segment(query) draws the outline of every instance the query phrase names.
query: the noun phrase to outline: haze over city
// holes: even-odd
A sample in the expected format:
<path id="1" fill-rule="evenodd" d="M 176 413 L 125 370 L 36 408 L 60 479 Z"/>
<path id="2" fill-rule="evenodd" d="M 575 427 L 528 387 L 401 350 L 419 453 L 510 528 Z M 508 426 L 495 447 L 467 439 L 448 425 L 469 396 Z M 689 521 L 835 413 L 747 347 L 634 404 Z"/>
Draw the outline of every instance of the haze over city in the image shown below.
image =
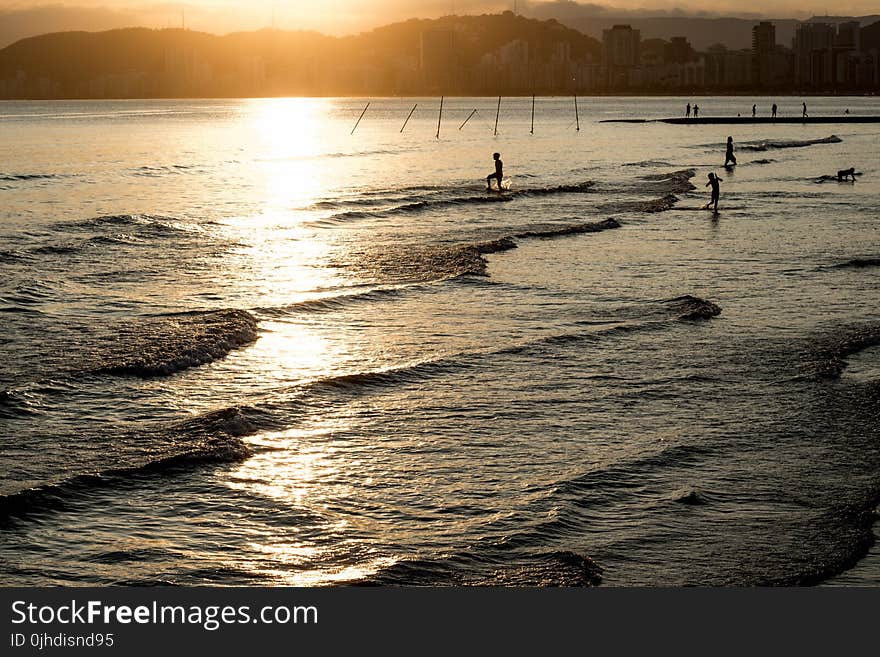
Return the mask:
<path id="1" fill-rule="evenodd" d="M 335 35 L 351 34 L 389 23 L 414 17 L 433 18 L 452 13 L 461 14 L 491 13 L 510 9 L 529 17 L 558 19 L 588 17 L 680 16 L 685 15 L 788 18 L 802 18 L 829 13 L 837 15 L 855 15 L 873 13 L 877 3 L 869 0 L 843 0 L 832 5 L 791 0 L 779 0 L 769 5 L 756 1 L 719 0 L 714 2 L 703 0 L 615 0 L 609 3 L 582 3 L 560 0 L 545 2 L 478 0 L 430 0 L 414 3 L 403 0 L 329 0 L 319 3 L 284 0 L 189 0 L 185 2 L 152 2 L 148 0 L 58 0 L 32 2 L 20 0 L 0 0 L 0 48 L 20 38 L 54 31 L 81 30 L 91 31 L 133 26 L 160 27 L 179 26 L 183 23 L 191 29 L 221 34 L 233 31 L 257 29 L 274 25 L 280 29 L 308 29 Z"/>

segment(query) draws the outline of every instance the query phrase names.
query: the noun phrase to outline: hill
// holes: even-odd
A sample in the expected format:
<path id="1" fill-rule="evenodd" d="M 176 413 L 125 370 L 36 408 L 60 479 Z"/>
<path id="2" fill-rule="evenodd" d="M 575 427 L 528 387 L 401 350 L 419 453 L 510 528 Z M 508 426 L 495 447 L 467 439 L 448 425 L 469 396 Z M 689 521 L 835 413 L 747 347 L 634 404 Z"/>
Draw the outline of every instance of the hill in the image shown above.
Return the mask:
<path id="1" fill-rule="evenodd" d="M 57 98 L 242 96 L 261 95 L 380 95 L 432 93 L 503 93 L 513 81 L 498 72 L 508 57 L 526 51 L 527 68 L 558 60 L 561 52 L 565 61 L 599 58 L 600 42 L 554 20 L 535 20 L 505 12 L 500 15 L 452 16 L 434 20 L 412 19 L 348 37 L 332 37 L 316 33 L 265 30 L 220 36 L 180 29 L 127 28 L 98 32 L 63 32 L 24 39 L 0 50 L 0 97 Z"/>

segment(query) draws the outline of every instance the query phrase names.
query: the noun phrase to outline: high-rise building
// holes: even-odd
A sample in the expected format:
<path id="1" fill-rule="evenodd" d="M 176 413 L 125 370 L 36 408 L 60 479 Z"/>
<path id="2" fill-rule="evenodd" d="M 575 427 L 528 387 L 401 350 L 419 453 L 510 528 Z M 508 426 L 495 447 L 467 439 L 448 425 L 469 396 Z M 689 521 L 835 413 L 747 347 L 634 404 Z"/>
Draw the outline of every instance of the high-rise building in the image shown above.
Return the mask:
<path id="1" fill-rule="evenodd" d="M 664 48 L 664 58 L 667 63 L 683 64 L 695 60 L 696 58 L 694 50 L 686 37 L 679 36 L 677 37 L 672 37 L 670 41 Z"/>
<path id="2" fill-rule="evenodd" d="M 632 69 L 638 66 L 640 51 L 640 30 L 634 30 L 630 25 L 615 25 L 610 29 L 603 30 L 603 64 L 605 68 L 607 84 L 612 87 L 621 86 L 626 86 Z"/>
<path id="3" fill-rule="evenodd" d="M 774 65 L 776 46 L 776 32 L 774 24 L 766 21 L 762 21 L 752 29 L 752 81 L 756 86 L 764 88 L 773 86 L 775 79 Z"/>

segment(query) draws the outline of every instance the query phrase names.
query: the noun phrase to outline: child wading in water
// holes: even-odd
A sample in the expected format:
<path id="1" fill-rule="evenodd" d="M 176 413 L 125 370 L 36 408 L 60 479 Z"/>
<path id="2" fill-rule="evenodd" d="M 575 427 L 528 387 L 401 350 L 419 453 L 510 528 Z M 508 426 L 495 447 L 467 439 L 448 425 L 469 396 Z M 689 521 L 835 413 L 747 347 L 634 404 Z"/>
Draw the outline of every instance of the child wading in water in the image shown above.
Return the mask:
<path id="1" fill-rule="evenodd" d="M 732 136 L 728 136 L 727 141 L 725 160 L 724 166 L 726 167 L 730 165 L 736 165 L 737 161 L 734 152 L 734 148 Z"/>
<path id="2" fill-rule="evenodd" d="M 495 173 L 489 175 L 486 180 L 487 182 L 487 191 L 492 191 L 491 183 L 493 179 L 497 179 L 498 191 L 502 192 L 503 168 L 503 164 L 500 158 L 500 154 L 496 152 L 492 155 L 495 162 Z"/>
<path id="3" fill-rule="evenodd" d="M 717 212 L 720 193 L 720 184 L 718 184 L 724 180 L 712 173 L 708 173 L 708 178 L 709 182 L 705 186 L 711 186 L 711 201 L 704 206 L 707 209 L 714 204 L 714 211 Z"/>

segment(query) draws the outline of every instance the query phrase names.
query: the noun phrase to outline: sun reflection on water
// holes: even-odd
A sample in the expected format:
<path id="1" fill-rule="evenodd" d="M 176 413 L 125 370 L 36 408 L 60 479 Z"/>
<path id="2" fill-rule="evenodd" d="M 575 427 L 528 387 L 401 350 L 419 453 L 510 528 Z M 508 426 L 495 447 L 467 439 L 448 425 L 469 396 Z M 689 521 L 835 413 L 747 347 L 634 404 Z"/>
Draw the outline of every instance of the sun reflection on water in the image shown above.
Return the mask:
<path id="1" fill-rule="evenodd" d="M 336 510 L 327 509 L 328 500 L 353 495 L 353 489 L 346 495 L 345 473 L 339 471 L 338 449 L 328 443 L 334 433 L 345 429 L 335 421 L 331 425 L 263 434 L 249 439 L 257 452 L 253 457 L 239 465 L 226 482 L 229 487 L 266 500 L 273 508 L 280 507 L 309 518 L 309 530 L 302 529 L 296 521 L 285 521 L 256 528 L 256 537 L 248 546 L 258 558 L 247 564 L 248 570 L 270 578 L 280 584 L 294 586 L 313 586 L 361 580 L 394 563 L 396 559 L 388 557 L 377 558 L 370 550 L 347 536 L 351 529 L 348 520 Z M 347 555 L 342 561 L 351 561 L 353 557 L 360 562 L 341 568 L 337 565 L 343 552 Z M 328 495 L 326 487 L 333 489 L 332 495 Z"/>

